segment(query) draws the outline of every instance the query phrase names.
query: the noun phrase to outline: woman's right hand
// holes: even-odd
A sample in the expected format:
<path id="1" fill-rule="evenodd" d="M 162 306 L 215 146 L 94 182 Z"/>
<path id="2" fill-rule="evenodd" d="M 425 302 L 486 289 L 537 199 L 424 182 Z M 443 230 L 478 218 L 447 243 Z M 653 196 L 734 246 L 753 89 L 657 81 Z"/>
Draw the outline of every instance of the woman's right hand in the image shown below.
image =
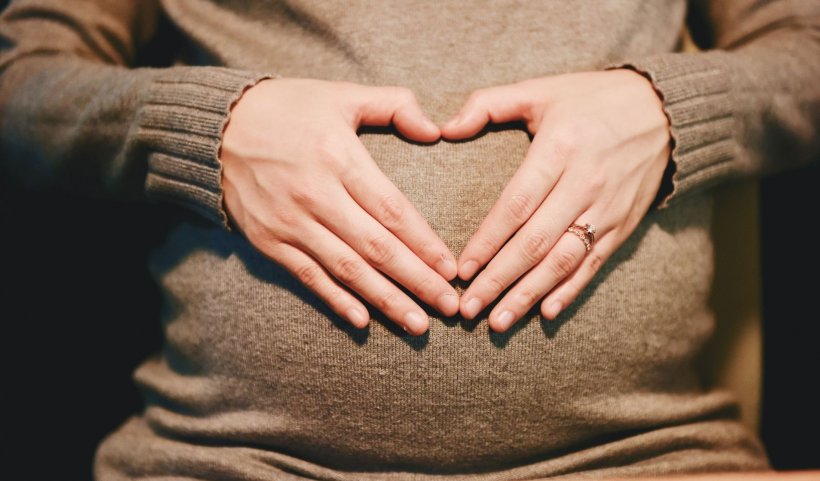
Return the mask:
<path id="1" fill-rule="evenodd" d="M 394 125 L 407 139 L 428 143 L 440 138 L 439 128 L 423 114 L 412 92 L 402 87 L 371 87 L 352 83 L 305 79 L 280 78 L 264 80 L 247 90 L 234 106 L 223 135 L 220 156 L 223 167 L 224 204 L 230 220 L 259 252 L 283 266 L 340 315 L 359 328 L 369 323 L 368 309 L 338 282 L 348 286 L 412 335 L 425 333 L 429 322 L 425 311 L 381 273 L 386 274 L 447 316 L 455 315 L 460 307 L 457 293 L 447 281 L 458 275 L 455 257 L 402 192 L 384 175 L 357 136 L 359 125 Z"/>

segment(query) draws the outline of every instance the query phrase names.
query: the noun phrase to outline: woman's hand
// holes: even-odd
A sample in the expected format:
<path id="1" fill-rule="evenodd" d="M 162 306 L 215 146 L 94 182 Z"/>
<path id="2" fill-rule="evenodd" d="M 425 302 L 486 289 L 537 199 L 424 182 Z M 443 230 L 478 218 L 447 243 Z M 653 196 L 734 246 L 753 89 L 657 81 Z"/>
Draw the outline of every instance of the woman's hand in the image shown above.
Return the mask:
<path id="1" fill-rule="evenodd" d="M 489 324 L 496 331 L 503 332 L 545 296 L 540 308 L 544 318 L 553 319 L 577 297 L 601 266 L 632 233 L 656 197 L 670 154 L 669 125 L 660 100 L 649 81 L 638 73 L 627 69 L 573 73 L 523 81 L 516 84 L 483 89 L 473 93 L 457 115 L 442 127 L 443 138 L 460 139 L 475 135 L 489 122 L 524 121 L 534 138 L 525 159 L 459 257 L 459 276 L 469 280 L 481 266 L 489 263 L 462 295 L 460 309 L 463 316 L 472 319 L 510 285 L 519 280 L 489 314 Z M 587 253 L 583 240 L 566 229 L 574 223 L 583 226 L 588 223 L 597 229 L 591 251 Z"/>
<path id="2" fill-rule="evenodd" d="M 410 90 L 397 87 L 371 87 L 351 83 L 304 79 L 274 79 L 262 81 L 245 92 L 233 109 L 223 136 L 220 158 L 223 164 L 224 203 L 230 219 L 257 250 L 286 268 L 337 313 L 359 328 L 369 323 L 367 308 L 340 284 L 347 285 L 411 334 L 421 334 L 429 328 L 426 312 L 379 271 L 396 280 L 424 301 L 450 317 L 458 312 L 458 294 L 448 282 L 458 274 L 454 256 L 401 191 L 383 174 L 355 133 L 360 125 L 387 125 L 392 122 L 403 135 L 415 141 L 428 142 L 440 138 L 439 128 L 425 117 Z"/>

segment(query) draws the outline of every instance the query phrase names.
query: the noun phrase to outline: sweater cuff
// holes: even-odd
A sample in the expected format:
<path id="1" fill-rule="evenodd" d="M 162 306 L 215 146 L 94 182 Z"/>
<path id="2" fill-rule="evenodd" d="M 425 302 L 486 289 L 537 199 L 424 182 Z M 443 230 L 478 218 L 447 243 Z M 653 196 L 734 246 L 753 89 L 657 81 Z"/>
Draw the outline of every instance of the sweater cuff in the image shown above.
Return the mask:
<path id="1" fill-rule="evenodd" d="M 137 138 L 147 148 L 148 170 L 145 183 L 146 198 L 158 201 L 168 201 L 195 211 L 229 231 L 233 230 L 223 203 L 222 166 L 219 157 L 223 132 L 233 106 L 247 89 L 266 78 L 278 78 L 278 75 L 207 66 L 203 67 L 173 67 L 154 79 L 140 110 L 137 126 Z"/>
<path id="2" fill-rule="evenodd" d="M 721 66 L 720 51 L 706 52 L 674 52 L 658 54 L 640 59 L 606 64 L 605 69 L 629 68 L 645 76 L 652 84 L 661 101 L 670 125 L 671 153 L 668 166 L 654 205 L 661 210 L 682 197 L 714 183 L 729 173 L 737 146 L 734 136 L 736 126 L 730 100 L 728 76 Z"/>

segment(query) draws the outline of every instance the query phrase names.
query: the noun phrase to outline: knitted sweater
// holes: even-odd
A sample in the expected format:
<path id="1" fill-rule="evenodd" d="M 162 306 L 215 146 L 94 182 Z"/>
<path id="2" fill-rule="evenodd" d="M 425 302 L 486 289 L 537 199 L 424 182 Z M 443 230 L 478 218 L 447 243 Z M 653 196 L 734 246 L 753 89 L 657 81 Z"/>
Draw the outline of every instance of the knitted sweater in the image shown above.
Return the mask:
<path id="1" fill-rule="evenodd" d="M 727 392 L 704 388 L 692 365 L 716 324 L 707 302 L 713 273 L 710 187 L 734 177 L 760 175 L 804 162 L 817 155 L 820 95 L 820 4 L 815 0 L 718 0 L 687 5 L 684 0 L 391 2 L 294 0 L 288 2 L 228 0 L 27 0 L 12 3 L 0 19 L 0 146 L 4 170 L 28 185 L 160 203 L 179 212 L 179 221 L 148 261 L 163 296 L 164 349 L 144 361 L 133 373 L 146 405 L 100 443 L 93 469 L 98 481 L 149 479 L 256 480 L 524 480 L 557 475 L 604 476 L 680 472 L 766 469 L 769 463 L 758 439 L 738 422 L 736 400 Z M 547 75 L 620 66 L 636 69 L 651 78 L 670 119 L 674 147 L 670 160 L 675 169 L 661 203 L 603 267 L 578 300 L 553 323 L 541 319 L 537 306 L 505 334 L 490 332 L 485 321 L 492 304 L 473 321 L 442 317 L 430 307 L 431 329 L 421 337 L 409 336 L 369 306 L 375 321 L 362 331 L 350 326 L 280 266 L 261 255 L 226 219 L 218 147 L 231 107 L 245 89 L 266 76 L 303 77 L 411 87 L 431 120 L 439 123 L 454 113 L 473 89 Z M 523 129 L 501 127 L 465 142 L 410 143 L 387 129 L 360 131 L 360 138 L 382 170 L 408 197 L 457 256 L 521 161 L 531 141 Z M 688 17 L 704 53 L 681 53 L 681 31 Z M 146 63 L 145 51 L 161 52 L 157 65 Z"/>

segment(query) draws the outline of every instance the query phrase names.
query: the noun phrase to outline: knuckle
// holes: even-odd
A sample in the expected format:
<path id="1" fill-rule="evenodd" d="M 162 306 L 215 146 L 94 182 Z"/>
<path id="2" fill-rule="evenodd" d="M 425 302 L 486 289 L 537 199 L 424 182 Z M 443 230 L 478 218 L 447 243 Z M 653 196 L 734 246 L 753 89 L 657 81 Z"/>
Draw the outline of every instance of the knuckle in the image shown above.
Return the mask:
<path id="1" fill-rule="evenodd" d="M 542 260 L 547 253 L 550 245 L 550 236 L 544 232 L 538 231 L 525 236 L 522 248 L 522 252 L 526 259 L 534 263 Z"/>
<path id="2" fill-rule="evenodd" d="M 589 267 L 590 271 L 593 275 L 599 272 L 602 265 L 604 261 L 601 255 L 594 252 L 594 251 L 589 253 L 590 258 L 589 261 Z"/>
<path id="3" fill-rule="evenodd" d="M 606 179 L 600 174 L 596 172 L 590 172 L 580 177 L 574 174 L 573 178 L 578 180 L 574 182 L 578 187 L 577 199 L 584 204 L 590 205 L 595 203 L 603 205 L 610 205 L 611 201 L 611 197 L 605 190 Z M 580 174 L 581 170 L 575 173 Z"/>
<path id="4" fill-rule="evenodd" d="M 247 239 L 255 245 L 271 246 L 275 242 L 276 238 L 270 227 L 271 222 L 261 219 L 253 215 L 248 216 L 253 220 L 246 223 L 244 227 L 244 234 Z"/>
<path id="5" fill-rule="evenodd" d="M 303 219 L 295 215 L 281 216 L 277 219 L 279 223 L 276 234 L 271 232 L 268 236 L 270 243 L 281 242 L 300 247 L 306 247 L 305 237 L 305 223 Z"/>
<path id="6" fill-rule="evenodd" d="M 606 183 L 606 178 L 600 174 L 596 173 L 587 177 L 586 182 L 586 187 L 587 191 L 596 194 L 600 193 L 603 189 Z"/>
<path id="7" fill-rule="evenodd" d="M 481 236 L 476 238 L 477 242 L 476 245 L 479 251 L 483 254 L 482 258 L 488 258 L 493 256 L 497 250 L 496 243 L 491 239 L 487 237 Z"/>
<path id="8" fill-rule="evenodd" d="M 430 242 L 425 240 L 417 243 L 414 250 L 422 260 L 432 256 L 433 248 L 433 244 Z"/>
<path id="9" fill-rule="evenodd" d="M 248 223 L 245 227 L 244 234 L 248 241 L 268 255 L 273 255 L 281 252 L 279 248 L 282 243 L 290 243 L 290 233 L 300 225 L 298 219 L 287 216 L 263 217 L 258 217 L 251 214 L 253 221 Z"/>
<path id="10" fill-rule="evenodd" d="M 490 276 L 485 279 L 485 283 L 489 290 L 494 293 L 498 293 L 502 292 L 506 288 L 506 284 L 498 278 L 494 276 Z"/>
<path id="11" fill-rule="evenodd" d="M 420 297 L 424 298 L 430 289 L 433 284 L 429 278 L 425 275 L 423 275 L 411 282 L 410 288 L 413 293 Z"/>
<path id="12" fill-rule="evenodd" d="M 578 257 L 574 253 L 567 251 L 560 252 L 557 252 L 551 260 L 550 265 L 553 272 L 560 278 L 564 278 L 574 271 L 578 261 Z"/>
<path id="13" fill-rule="evenodd" d="M 323 136 L 315 141 L 315 155 L 316 159 L 323 168 L 336 172 L 344 171 L 347 167 L 344 158 L 340 153 L 339 142 L 327 136 Z"/>
<path id="14" fill-rule="evenodd" d="M 573 124 L 567 124 L 557 128 L 552 135 L 552 152 L 554 156 L 565 159 L 570 159 L 576 157 L 583 143 L 583 135 L 581 127 Z"/>
<path id="15" fill-rule="evenodd" d="M 319 190 L 315 186 L 310 183 L 304 183 L 300 185 L 295 185 L 290 192 L 291 199 L 297 204 L 310 210 L 315 209 L 318 205 L 321 198 Z M 292 220 L 290 214 L 286 213 L 283 213 L 282 218 L 286 223 L 290 224 Z"/>
<path id="16" fill-rule="evenodd" d="M 387 313 L 393 309 L 397 303 L 399 293 L 395 291 L 391 291 L 387 293 L 380 296 L 376 299 L 376 306 L 379 311 Z"/>
<path id="17" fill-rule="evenodd" d="M 301 220 L 299 215 L 297 209 L 280 209 L 276 215 L 276 219 L 281 225 L 286 226 L 289 230 L 295 228 L 300 225 Z M 305 195 L 303 194 L 297 194 L 300 195 Z"/>
<path id="18" fill-rule="evenodd" d="M 531 213 L 531 202 L 529 196 L 522 194 L 512 194 L 506 204 L 506 210 L 513 220 L 519 223 L 526 221 Z"/>
<path id="19" fill-rule="evenodd" d="M 557 182 L 559 176 L 556 172 L 555 163 L 549 158 L 549 154 L 539 151 L 530 158 L 525 160 L 530 162 L 530 168 L 533 176 L 536 176 L 539 180 L 541 185 L 551 186 Z"/>
<path id="20" fill-rule="evenodd" d="M 354 284 L 361 279 L 364 274 L 364 267 L 362 262 L 349 256 L 345 256 L 337 259 L 335 266 L 335 272 L 339 279 L 346 284 Z"/>
<path id="21" fill-rule="evenodd" d="M 296 275 L 300 282 L 311 289 L 315 289 L 318 287 L 322 274 L 321 268 L 313 264 L 305 264 L 298 267 L 296 271 Z"/>
<path id="22" fill-rule="evenodd" d="M 395 249 L 390 239 L 386 236 L 367 237 L 363 244 L 363 250 L 368 260 L 375 264 L 375 265 L 382 266 L 392 261 L 395 256 Z"/>
<path id="23" fill-rule="evenodd" d="M 404 209 L 401 203 L 391 195 L 384 195 L 379 199 L 377 209 L 377 215 L 380 222 L 391 230 L 400 226 L 404 218 Z"/>
<path id="24" fill-rule="evenodd" d="M 529 288 L 523 288 L 518 292 L 518 297 L 522 304 L 527 306 L 531 306 L 535 304 L 539 300 L 540 296 L 536 292 Z"/>
<path id="25" fill-rule="evenodd" d="M 265 256 L 283 267 L 287 268 L 290 258 L 290 253 L 284 248 L 285 243 L 274 237 L 265 237 L 251 240 L 251 244 Z"/>

